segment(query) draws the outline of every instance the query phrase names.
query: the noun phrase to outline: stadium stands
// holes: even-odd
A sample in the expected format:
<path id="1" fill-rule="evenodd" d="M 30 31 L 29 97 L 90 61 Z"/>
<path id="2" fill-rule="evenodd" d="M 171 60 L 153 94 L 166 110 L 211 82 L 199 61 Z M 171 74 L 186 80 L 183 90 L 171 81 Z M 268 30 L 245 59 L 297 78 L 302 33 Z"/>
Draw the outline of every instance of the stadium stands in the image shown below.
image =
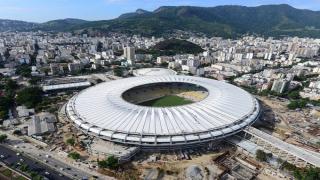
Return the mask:
<path id="1" fill-rule="evenodd" d="M 127 101 L 134 104 L 138 104 L 160 98 L 166 96 L 172 95 L 179 96 L 192 101 L 197 102 L 202 100 L 208 96 L 208 92 L 205 88 L 198 86 L 194 84 L 186 83 L 160 83 L 155 84 L 150 84 L 136 87 L 128 90 L 122 94 L 122 97 Z"/>

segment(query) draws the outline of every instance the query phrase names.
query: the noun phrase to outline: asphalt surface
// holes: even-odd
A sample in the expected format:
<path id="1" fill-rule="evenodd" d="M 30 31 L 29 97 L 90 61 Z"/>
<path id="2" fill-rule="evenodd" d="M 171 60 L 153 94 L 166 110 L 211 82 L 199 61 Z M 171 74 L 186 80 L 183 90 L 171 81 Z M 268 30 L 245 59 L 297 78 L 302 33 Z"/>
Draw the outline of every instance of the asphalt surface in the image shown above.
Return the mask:
<path id="1" fill-rule="evenodd" d="M 78 169 L 83 167 L 80 166 L 88 166 L 88 164 L 75 163 L 71 165 L 67 163 L 63 160 L 59 160 L 55 158 L 55 154 L 50 154 L 52 153 L 47 150 L 42 150 L 35 147 L 32 144 L 24 142 L 24 141 L 9 134 L 7 134 L 9 138 L 8 139 L 6 143 L 1 145 L 6 146 L 6 148 L 16 152 L 24 152 L 24 155 L 31 158 L 33 161 L 37 161 L 43 164 L 57 172 L 72 179 L 80 179 L 85 180 L 89 178 L 90 177 L 94 177 L 97 179 L 101 179 L 96 177 L 100 176 L 96 173 L 90 174 L 92 173 L 88 172 Z M 1 148 L 0 150 L 0 155 L 1 153 Z M 96 174 L 96 176 L 93 175 Z M 1 162 L 1 157 L 0 160 Z"/>
<path id="2" fill-rule="evenodd" d="M 17 153 L 9 148 L 5 147 L 4 145 L 0 145 L 0 155 L 2 155 L 5 157 L 1 158 L 0 157 L 0 161 L 4 163 L 9 166 L 16 165 L 19 163 L 22 164 L 27 164 L 29 167 L 29 169 L 51 180 L 72 180 L 68 177 L 67 177 L 52 169 L 42 163 L 39 162 L 31 159 L 30 158 L 23 155 L 23 153 L 18 156 Z M 67 168 L 66 171 L 68 171 Z"/>

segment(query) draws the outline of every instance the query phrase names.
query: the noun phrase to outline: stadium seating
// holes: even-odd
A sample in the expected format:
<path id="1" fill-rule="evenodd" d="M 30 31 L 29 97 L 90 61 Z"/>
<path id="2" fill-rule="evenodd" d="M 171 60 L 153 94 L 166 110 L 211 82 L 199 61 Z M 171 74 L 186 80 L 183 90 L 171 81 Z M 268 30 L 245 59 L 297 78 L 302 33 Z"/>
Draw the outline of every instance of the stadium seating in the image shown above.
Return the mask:
<path id="1" fill-rule="evenodd" d="M 125 100 L 134 104 L 139 104 L 148 101 L 160 98 L 164 96 L 173 95 L 179 96 L 195 102 L 200 101 L 206 97 L 208 96 L 208 94 L 207 90 L 202 87 L 197 86 L 192 84 L 185 84 L 169 83 L 166 83 L 162 84 L 151 84 L 134 88 L 127 91 L 122 95 Z"/>

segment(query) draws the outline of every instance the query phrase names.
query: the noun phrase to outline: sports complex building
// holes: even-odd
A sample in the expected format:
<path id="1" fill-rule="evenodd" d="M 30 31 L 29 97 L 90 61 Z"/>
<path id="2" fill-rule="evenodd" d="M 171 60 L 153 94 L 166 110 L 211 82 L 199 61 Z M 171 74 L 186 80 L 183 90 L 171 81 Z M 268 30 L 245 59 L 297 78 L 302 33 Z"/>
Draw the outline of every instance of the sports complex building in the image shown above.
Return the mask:
<path id="1" fill-rule="evenodd" d="M 102 83 L 84 90 L 79 93 L 69 100 L 66 106 L 66 112 L 69 119 L 74 122 L 78 128 L 87 133 L 101 138 L 110 141 L 127 145 L 132 145 L 147 149 L 162 149 L 188 147 L 192 147 L 207 143 L 221 140 L 242 130 L 256 121 L 260 113 L 260 107 L 258 101 L 251 95 L 245 91 L 233 85 L 223 82 L 205 78 L 189 76 L 167 75 L 163 76 L 144 76 L 128 78 Z"/>
<path id="2" fill-rule="evenodd" d="M 133 70 L 133 75 L 136 76 L 155 76 L 172 75 L 177 75 L 177 72 L 171 69 L 161 68 L 143 68 L 139 69 Z"/>

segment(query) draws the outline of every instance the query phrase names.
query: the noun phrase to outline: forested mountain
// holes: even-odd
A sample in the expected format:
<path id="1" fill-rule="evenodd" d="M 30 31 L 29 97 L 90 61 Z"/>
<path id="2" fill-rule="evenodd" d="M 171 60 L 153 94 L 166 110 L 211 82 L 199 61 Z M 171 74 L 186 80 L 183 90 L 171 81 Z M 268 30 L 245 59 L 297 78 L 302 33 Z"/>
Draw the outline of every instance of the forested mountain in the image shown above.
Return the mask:
<path id="1" fill-rule="evenodd" d="M 151 12 L 139 9 L 136 12 L 124 14 L 115 19 L 98 21 L 87 21 L 75 19 L 67 19 L 51 21 L 44 23 L 30 23 L 19 21 L 0 20 L 0 31 L 16 30 L 20 31 L 27 30 L 68 31 L 77 30 L 84 30 L 88 29 L 105 32 L 117 32 L 147 35 L 160 35 L 178 30 L 204 33 L 211 36 L 220 36 L 229 37 L 241 35 L 246 33 L 272 36 L 289 35 L 316 37 L 320 37 L 320 12 L 316 11 L 297 9 L 284 4 L 282 5 L 266 5 L 254 7 L 236 6 L 197 7 L 187 6 L 163 6 Z"/>

